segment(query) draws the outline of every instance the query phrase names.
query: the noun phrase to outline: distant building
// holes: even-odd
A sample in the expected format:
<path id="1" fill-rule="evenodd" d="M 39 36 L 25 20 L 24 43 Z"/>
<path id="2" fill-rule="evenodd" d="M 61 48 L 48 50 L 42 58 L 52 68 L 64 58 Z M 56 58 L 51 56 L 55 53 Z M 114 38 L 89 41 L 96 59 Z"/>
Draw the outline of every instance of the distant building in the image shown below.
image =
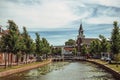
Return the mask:
<path id="1" fill-rule="evenodd" d="M 74 48 L 74 46 L 64 46 L 63 50 L 63 54 L 66 55 L 72 55 L 73 53 L 72 52 Z"/>
<path id="2" fill-rule="evenodd" d="M 84 31 L 81 23 L 80 26 L 78 33 L 76 44 L 77 42 L 77 44 L 76 48 L 77 46 L 78 56 L 81 52 L 81 48 L 83 44 L 86 44 L 88 48 L 89 48 L 91 41 L 98 39 L 96 38 L 85 38 Z"/>

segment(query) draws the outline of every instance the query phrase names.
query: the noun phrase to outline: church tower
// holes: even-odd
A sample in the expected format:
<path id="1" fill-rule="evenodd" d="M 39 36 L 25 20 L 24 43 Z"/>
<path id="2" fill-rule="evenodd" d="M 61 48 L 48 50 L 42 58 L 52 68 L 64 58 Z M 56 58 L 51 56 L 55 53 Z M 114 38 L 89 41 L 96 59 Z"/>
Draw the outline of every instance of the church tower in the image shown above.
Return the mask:
<path id="1" fill-rule="evenodd" d="M 84 31 L 81 23 L 79 29 L 78 33 L 79 33 L 77 37 L 77 48 L 79 54 L 81 52 L 81 48 L 84 37 Z"/>
<path id="2" fill-rule="evenodd" d="M 81 23 L 79 29 L 79 33 L 78 37 L 83 38 L 84 37 L 83 32 L 84 32 L 82 26 L 82 25 Z"/>

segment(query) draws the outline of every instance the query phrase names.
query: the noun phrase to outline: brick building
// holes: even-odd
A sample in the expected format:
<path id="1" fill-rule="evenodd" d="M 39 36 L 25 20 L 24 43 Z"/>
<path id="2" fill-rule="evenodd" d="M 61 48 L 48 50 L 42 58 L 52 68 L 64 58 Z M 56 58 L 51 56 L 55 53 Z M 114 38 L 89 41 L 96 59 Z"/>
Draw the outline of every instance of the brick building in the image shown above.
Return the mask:
<path id="1" fill-rule="evenodd" d="M 88 48 L 89 48 L 91 41 L 98 39 L 96 38 L 85 38 L 84 31 L 82 25 L 81 23 L 78 31 L 77 42 L 76 40 L 77 46 L 76 45 L 78 53 L 79 55 L 81 52 L 81 48 L 83 44 L 86 44 Z"/>

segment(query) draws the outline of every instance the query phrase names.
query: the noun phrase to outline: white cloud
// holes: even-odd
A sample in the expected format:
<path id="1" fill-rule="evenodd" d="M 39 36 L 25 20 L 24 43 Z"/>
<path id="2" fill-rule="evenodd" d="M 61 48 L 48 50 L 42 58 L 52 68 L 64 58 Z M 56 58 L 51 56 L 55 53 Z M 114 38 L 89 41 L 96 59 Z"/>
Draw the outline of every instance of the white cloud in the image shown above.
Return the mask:
<path id="1" fill-rule="evenodd" d="M 93 4 L 97 4 L 106 6 L 119 7 L 120 9 L 120 1 L 118 0 L 80 0 L 80 2 L 82 1 L 84 3 Z M 78 0 L 78 1 L 79 1 L 79 0 Z"/>
<path id="2" fill-rule="evenodd" d="M 73 28 L 77 29 L 79 28 L 80 20 L 82 19 L 83 24 L 84 28 L 85 29 L 87 30 L 85 34 L 90 37 L 92 33 L 92 38 L 93 37 L 100 35 L 98 34 L 105 33 L 107 37 L 110 31 L 111 31 L 111 27 L 105 27 L 107 26 L 111 26 L 106 24 L 112 24 L 114 20 L 120 21 L 120 16 L 119 18 L 120 10 L 120 4 L 119 0 L 0 0 L 0 25 L 6 25 L 7 20 L 10 19 L 14 20 L 19 27 L 25 26 L 29 29 L 27 30 L 35 29 L 35 31 L 43 29 L 45 31 L 49 29 L 49 30 L 60 31 L 65 29 L 66 30 L 65 32 L 69 30 L 73 30 Z M 69 34 L 71 34 L 71 36 L 67 36 L 68 34 L 61 34 L 56 36 L 53 35 L 57 33 L 53 33 L 52 37 L 47 34 L 45 34 L 45 37 L 53 44 L 64 44 L 64 40 L 65 41 L 70 38 L 74 38 L 76 34 L 71 33 L 72 31 Z M 87 31 L 90 32 L 92 32 L 91 33 L 87 33 Z M 101 24 L 104 26 L 99 25 L 97 24 Z M 106 28 L 101 28 L 104 27 Z M 62 30 L 57 30 L 60 29 Z M 62 31 L 61 33 L 63 33 Z M 33 37 L 35 37 L 34 35 Z"/>
<path id="3" fill-rule="evenodd" d="M 38 4 L 34 5 L 20 5 L 12 3 L 9 2 L 4 5 L 3 4 L 4 9 L 2 13 L 3 13 L 2 15 L 3 19 L 12 19 L 21 26 L 22 25 L 24 25 L 30 28 L 32 27 L 37 28 L 45 27 L 48 28 L 54 28 L 59 27 L 65 25 L 74 20 L 78 19 L 78 16 L 74 15 L 70 10 L 71 9 L 67 6 L 68 5 L 64 3 L 59 1 L 60 2 L 56 2 L 50 1 L 52 2 L 43 2 L 42 5 Z M 7 12 L 5 15 L 4 12 Z"/>
<path id="4" fill-rule="evenodd" d="M 108 6 L 116 7 L 120 7 L 120 1 L 118 0 L 98 0 L 98 4 L 100 4 Z"/>
<path id="5" fill-rule="evenodd" d="M 104 16 L 100 16 L 98 17 L 94 17 L 86 19 L 85 22 L 89 24 L 110 24 L 114 22 L 112 21 L 120 21 L 120 18 L 118 17 L 112 17 Z"/>
<path id="6" fill-rule="evenodd" d="M 115 17 L 102 16 L 96 17 L 91 18 L 92 11 L 91 8 L 87 7 L 86 3 L 89 4 L 98 4 L 108 6 L 115 6 L 119 7 L 120 6 L 120 2 L 119 4 L 118 0 L 74 0 L 76 1 L 72 0 L 53 0 L 35 0 L 35 3 L 34 0 L 30 0 L 31 4 L 28 4 L 27 1 L 23 0 L 19 0 L 15 2 L 13 1 L 1 0 L 0 3 L 0 20 L 1 18 L 0 24 L 5 24 L 5 21 L 6 23 L 8 19 L 11 19 L 15 21 L 20 27 L 25 26 L 28 28 L 54 28 L 65 27 L 65 26 L 73 21 L 83 19 L 81 20 L 85 20 L 87 23 L 96 24 L 101 24 L 113 22 L 113 20 L 119 20 L 119 18 Z M 80 7 L 77 12 L 74 12 L 74 11 L 78 6 Z M 82 10 L 85 8 L 87 10 Z M 39 2 L 39 3 L 36 2 L 40 1 Z M 75 8 L 70 8 L 73 7 Z M 27 4 L 25 4 L 26 2 Z M 105 10 L 104 12 L 106 12 Z M 87 17 L 87 21 L 86 19 Z"/>

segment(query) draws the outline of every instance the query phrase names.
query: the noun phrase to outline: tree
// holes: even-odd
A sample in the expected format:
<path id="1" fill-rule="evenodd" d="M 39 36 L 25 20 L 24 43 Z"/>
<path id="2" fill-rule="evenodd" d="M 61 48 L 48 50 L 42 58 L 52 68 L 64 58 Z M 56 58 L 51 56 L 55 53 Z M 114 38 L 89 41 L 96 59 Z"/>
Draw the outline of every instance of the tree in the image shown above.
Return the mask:
<path id="1" fill-rule="evenodd" d="M 41 53 L 46 55 L 46 59 L 47 59 L 48 51 L 49 53 L 50 49 L 46 47 L 43 47 L 41 51 Z"/>
<path id="2" fill-rule="evenodd" d="M 5 57 L 6 57 L 5 59 L 5 64 L 7 64 L 7 59 L 6 58 L 8 58 L 8 65 L 9 65 L 9 61 L 11 61 L 11 64 L 10 65 L 12 65 L 12 57 L 13 55 L 12 54 L 13 54 L 17 56 L 17 64 L 20 56 L 23 56 L 24 53 L 26 54 L 26 63 L 27 63 L 27 56 L 32 53 L 35 53 L 35 50 L 37 53 L 44 53 L 46 54 L 49 53 L 50 50 L 50 47 L 48 41 L 44 37 L 41 41 L 40 38 L 38 34 L 36 34 L 37 35 L 36 43 L 33 42 L 33 40 L 28 33 L 26 29 L 26 27 L 23 27 L 23 32 L 21 33 L 19 32 L 18 26 L 15 23 L 14 21 L 11 20 L 8 20 L 8 23 L 9 25 L 7 26 L 7 30 L 4 31 L 4 34 L 2 35 L 2 38 L 0 39 L 0 44 L 1 46 L 0 46 L 0 51 L 3 52 L 6 54 Z M 11 58 L 9 57 L 9 54 L 11 54 Z M 8 57 L 6 57 L 6 55 L 8 55 Z M 42 52 L 42 51 L 44 51 Z M 6 66 L 5 66 L 6 67 Z"/>
<path id="3" fill-rule="evenodd" d="M 2 46 L 1 46 L 3 53 L 4 51 L 7 52 L 8 56 L 8 67 L 10 65 L 12 65 L 12 58 L 13 55 L 12 54 L 15 54 L 16 55 L 18 51 L 18 47 L 17 47 L 19 43 L 19 37 L 20 33 L 18 27 L 15 23 L 14 21 L 10 20 L 8 20 L 8 24 L 10 25 L 7 26 L 7 30 L 5 30 L 3 35 L 1 39 Z M 11 57 L 9 57 L 9 54 L 11 53 Z M 5 59 L 5 65 L 6 63 L 6 58 Z M 9 64 L 10 61 L 11 63 Z M 6 56 L 6 54 L 4 55 Z"/>
<path id="4" fill-rule="evenodd" d="M 30 52 L 33 54 L 37 53 L 35 52 L 36 48 L 36 45 L 32 40 Z"/>
<path id="5" fill-rule="evenodd" d="M 107 40 L 103 35 L 99 35 L 99 38 L 102 40 L 100 41 L 101 47 L 101 52 L 109 52 L 110 50 L 110 44 Z"/>
<path id="6" fill-rule="evenodd" d="M 10 20 L 8 20 L 8 24 L 10 24 L 6 27 L 8 28 L 4 33 L 1 39 L 2 43 L 3 43 L 2 48 L 2 50 L 7 52 L 8 56 L 8 66 L 11 65 L 12 65 L 12 54 L 17 54 L 18 50 L 18 46 L 20 41 L 19 40 L 20 33 L 18 27 L 15 23 L 14 21 Z M 9 57 L 9 53 L 11 53 L 11 60 Z M 5 58 L 5 62 L 6 64 L 6 60 Z M 11 62 L 9 65 L 10 60 Z"/>
<path id="7" fill-rule="evenodd" d="M 81 50 L 81 55 L 84 56 L 87 54 L 87 45 L 85 44 L 83 44 Z"/>
<path id="8" fill-rule="evenodd" d="M 111 38 L 111 42 L 112 46 L 111 47 L 113 54 L 118 54 L 120 51 L 120 34 L 119 27 L 117 21 L 114 21 L 114 25 L 113 23 L 114 29 L 113 27 Z"/>
<path id="9" fill-rule="evenodd" d="M 41 55 L 41 49 L 43 44 L 42 43 L 40 39 L 40 35 L 38 33 L 34 33 L 36 34 L 36 40 L 35 38 L 36 46 L 36 51 L 37 55 Z"/>
<path id="10" fill-rule="evenodd" d="M 71 39 L 70 39 L 64 43 L 66 44 L 64 45 L 70 46 L 74 46 L 75 44 L 75 40 Z"/>
<path id="11" fill-rule="evenodd" d="M 48 56 L 48 54 L 50 51 L 50 47 L 48 41 L 47 42 L 46 38 L 42 38 L 42 42 L 43 46 L 42 47 L 42 52 L 41 50 L 42 54 L 45 54 L 46 56 L 46 60 Z"/>
<path id="12" fill-rule="evenodd" d="M 77 51 L 76 48 L 73 48 L 72 53 L 76 56 L 77 55 Z"/>
<path id="13" fill-rule="evenodd" d="M 8 38 L 4 35 L 3 35 L 0 41 L 1 45 L 1 52 L 3 52 L 5 56 L 5 69 L 7 66 L 7 57 L 8 49 L 7 42 L 5 42 L 9 40 L 7 40 Z"/>
<path id="14" fill-rule="evenodd" d="M 111 50 L 115 57 L 113 58 L 117 58 L 117 57 L 120 53 L 120 33 L 119 29 L 120 31 L 117 21 L 114 21 L 113 25 L 114 27 L 112 31 L 111 40 Z M 119 59 L 115 59 L 117 63 L 119 60 Z M 118 66 L 118 65 L 119 64 L 115 65 Z"/>
<path id="15" fill-rule="evenodd" d="M 26 27 L 23 27 L 23 31 L 22 35 L 24 43 L 23 42 L 24 47 L 23 50 L 26 54 L 26 64 L 27 62 L 28 56 L 31 52 L 32 45 L 33 41 L 29 35 L 26 29 Z"/>
<path id="16" fill-rule="evenodd" d="M 93 40 L 90 44 L 90 46 L 89 51 L 92 56 L 94 55 L 95 57 L 99 57 L 100 55 L 101 49 L 101 45 L 99 40 L 97 39 L 98 40 Z"/>
<path id="17" fill-rule="evenodd" d="M 60 49 L 62 48 L 55 47 L 57 48 L 52 47 L 52 54 L 55 55 L 61 55 L 62 50 Z"/>
<path id="18" fill-rule="evenodd" d="M 19 39 L 20 33 L 18 27 L 15 23 L 14 21 L 10 20 L 8 20 L 8 25 L 9 23 L 8 30 L 8 36 L 5 37 L 8 37 L 8 41 L 9 39 L 8 44 L 8 57 L 10 52 L 11 54 L 11 64 L 10 65 L 12 65 L 12 54 L 16 54 L 15 55 L 18 53 L 19 49 L 19 47 L 18 47 L 20 43 Z M 8 59 L 9 60 L 9 56 Z M 9 63 L 7 64 L 9 65 Z M 8 61 L 8 62 L 9 62 L 10 61 Z"/>

